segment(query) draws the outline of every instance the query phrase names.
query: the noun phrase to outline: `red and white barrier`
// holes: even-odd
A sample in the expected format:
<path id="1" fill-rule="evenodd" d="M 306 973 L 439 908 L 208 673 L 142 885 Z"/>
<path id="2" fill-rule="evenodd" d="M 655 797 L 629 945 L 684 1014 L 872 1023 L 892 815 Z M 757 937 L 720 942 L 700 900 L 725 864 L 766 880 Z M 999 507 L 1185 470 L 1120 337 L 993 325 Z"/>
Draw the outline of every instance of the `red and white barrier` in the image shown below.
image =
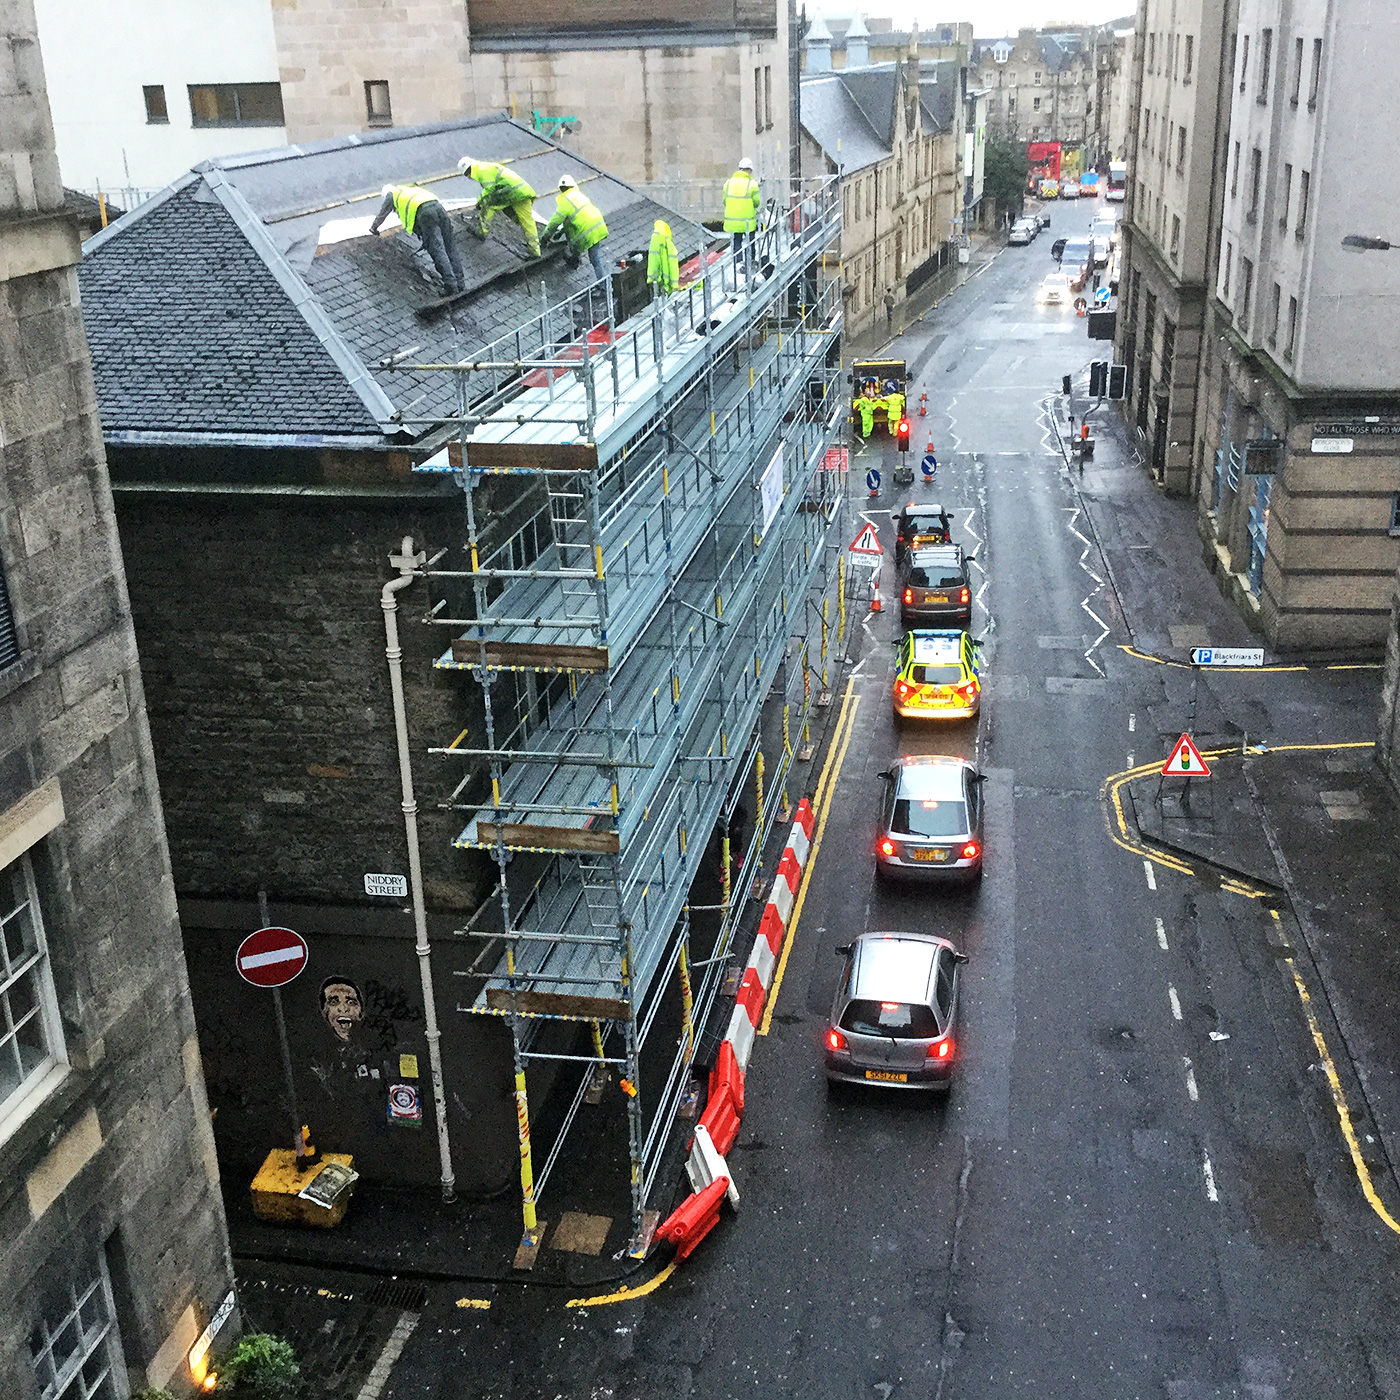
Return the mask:
<path id="1" fill-rule="evenodd" d="M 709 1078 L 706 1108 L 698 1123 L 686 1169 L 695 1192 L 672 1216 L 672 1221 L 694 1207 L 698 1195 L 722 1178 L 733 1183 L 724 1156 L 737 1136 L 744 1105 L 744 1079 L 755 1038 L 782 949 L 812 837 L 814 816 L 809 799 L 803 798 L 798 807 L 739 987 L 727 1030 Z M 724 1194 L 737 1206 L 737 1191 L 728 1183 Z"/>

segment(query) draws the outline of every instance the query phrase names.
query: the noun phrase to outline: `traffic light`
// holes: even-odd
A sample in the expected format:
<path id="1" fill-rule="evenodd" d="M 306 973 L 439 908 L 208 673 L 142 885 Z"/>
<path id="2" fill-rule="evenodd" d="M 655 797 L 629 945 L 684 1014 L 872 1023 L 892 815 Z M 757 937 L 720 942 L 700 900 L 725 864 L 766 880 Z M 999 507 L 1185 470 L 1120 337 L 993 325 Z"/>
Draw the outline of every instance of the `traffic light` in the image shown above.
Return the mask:
<path id="1" fill-rule="evenodd" d="M 1112 400 L 1121 400 L 1126 397 L 1127 381 L 1127 366 L 1122 364 L 1115 364 L 1110 367 L 1108 397 Z"/>
<path id="2" fill-rule="evenodd" d="M 1071 381 L 1071 376 L 1067 374 L 1062 377 L 1062 392 L 1064 396 L 1068 397 L 1072 394 Z"/>
<path id="3" fill-rule="evenodd" d="M 900 452 L 905 452 L 909 450 L 911 433 L 911 424 L 907 418 L 902 418 L 898 424 L 897 435 L 897 447 Z"/>
<path id="4" fill-rule="evenodd" d="M 1090 363 L 1089 390 L 1089 396 L 1095 398 L 1103 398 L 1107 392 L 1109 363 L 1102 361 L 1095 361 Z"/>

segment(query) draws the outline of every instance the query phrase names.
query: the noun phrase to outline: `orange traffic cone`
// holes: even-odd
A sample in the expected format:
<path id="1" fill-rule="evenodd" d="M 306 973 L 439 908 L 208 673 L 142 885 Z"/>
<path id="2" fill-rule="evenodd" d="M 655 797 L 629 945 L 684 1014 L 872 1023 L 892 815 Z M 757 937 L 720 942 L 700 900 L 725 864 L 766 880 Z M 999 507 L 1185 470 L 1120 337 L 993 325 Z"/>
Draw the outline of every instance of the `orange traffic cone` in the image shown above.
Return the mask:
<path id="1" fill-rule="evenodd" d="M 880 595 L 879 578 L 878 573 L 873 576 L 873 594 L 870 609 L 871 613 L 879 613 L 883 611 L 883 608 Z"/>
<path id="2" fill-rule="evenodd" d="M 919 416 L 927 416 L 927 393 L 925 392 L 920 395 L 918 412 Z"/>

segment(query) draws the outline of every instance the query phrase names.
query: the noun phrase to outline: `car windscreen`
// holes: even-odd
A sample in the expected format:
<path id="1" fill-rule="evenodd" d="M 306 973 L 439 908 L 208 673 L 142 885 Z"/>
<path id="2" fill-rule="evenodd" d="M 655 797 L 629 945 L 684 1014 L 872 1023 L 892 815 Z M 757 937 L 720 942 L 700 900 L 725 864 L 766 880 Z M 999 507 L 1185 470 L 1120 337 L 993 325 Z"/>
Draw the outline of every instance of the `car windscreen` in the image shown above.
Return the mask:
<path id="1" fill-rule="evenodd" d="M 1090 257 L 1091 240 L 1084 238 L 1079 238 L 1068 241 L 1062 254 L 1063 260 L 1071 262 L 1084 262 Z"/>
<path id="2" fill-rule="evenodd" d="M 925 588 L 960 588 L 964 582 L 962 574 L 954 571 L 954 566 L 929 566 L 927 567 L 915 566 L 910 569 L 910 581 L 913 586 Z"/>
<path id="3" fill-rule="evenodd" d="M 931 1007 L 919 1004 L 866 1000 L 853 1000 L 847 1007 L 841 1018 L 841 1029 L 860 1035 L 892 1037 L 902 1039 L 934 1039 L 940 1034 L 936 1017 Z"/>
<path id="4" fill-rule="evenodd" d="M 945 686 L 952 686 L 960 683 L 962 676 L 961 667 L 955 664 L 943 665 L 924 665 L 916 664 L 910 667 L 910 676 L 914 683 Z"/>
<path id="5" fill-rule="evenodd" d="M 891 834 L 930 838 L 957 837 L 966 834 L 968 830 L 966 804 L 959 800 L 943 800 L 898 798 L 895 802 L 890 824 Z"/>

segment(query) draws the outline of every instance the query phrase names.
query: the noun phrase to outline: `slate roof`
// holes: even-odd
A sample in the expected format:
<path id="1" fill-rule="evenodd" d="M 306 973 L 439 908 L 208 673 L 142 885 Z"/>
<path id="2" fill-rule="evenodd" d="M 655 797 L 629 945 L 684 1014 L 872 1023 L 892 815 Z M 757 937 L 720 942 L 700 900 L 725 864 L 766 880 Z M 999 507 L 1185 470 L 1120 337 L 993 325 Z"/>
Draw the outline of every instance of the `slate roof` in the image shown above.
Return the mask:
<path id="1" fill-rule="evenodd" d="M 548 218 L 559 176 L 571 173 L 609 222 L 608 260 L 647 248 L 654 219 L 668 219 L 682 260 L 698 251 L 710 234 L 506 116 L 379 132 L 206 162 L 87 242 L 79 276 L 104 431 L 158 441 L 163 435 L 253 434 L 405 445 L 429 429 L 399 426 L 395 415 L 424 419 L 456 410 L 452 376 L 385 370 L 379 362 L 404 351 L 425 362 L 469 357 L 538 313 L 543 295 L 552 304 L 592 282 L 588 261 L 572 272 L 558 257 L 527 271 L 524 236 L 508 215 L 498 214 L 486 244 L 460 231 L 467 214 L 453 214 L 469 285 L 480 289 L 450 310 L 425 320 L 415 310 L 443 293 L 426 253 L 405 233 L 320 243 L 325 223 L 375 213 L 383 183 L 426 181 L 445 201 L 474 198 L 478 187 L 455 172 L 458 158 L 508 159 L 541 195 L 536 212 Z"/>

